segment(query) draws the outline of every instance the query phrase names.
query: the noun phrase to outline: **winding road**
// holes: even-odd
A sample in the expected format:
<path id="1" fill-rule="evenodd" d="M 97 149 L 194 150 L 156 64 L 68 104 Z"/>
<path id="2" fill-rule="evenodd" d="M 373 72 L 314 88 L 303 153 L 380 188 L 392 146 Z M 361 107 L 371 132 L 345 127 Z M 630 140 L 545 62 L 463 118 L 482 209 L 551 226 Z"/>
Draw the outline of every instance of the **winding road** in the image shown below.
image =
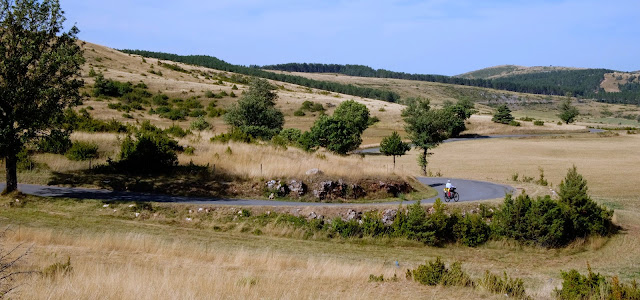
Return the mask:
<path id="1" fill-rule="evenodd" d="M 359 203 L 337 203 L 303 202 L 274 201 L 268 200 L 211 198 L 176 196 L 131 192 L 125 192 L 97 189 L 20 184 L 18 189 L 25 194 L 48 197 L 58 197 L 80 199 L 92 199 L 112 201 L 131 201 L 177 203 L 205 205 L 263 206 L 342 206 L 365 205 L 396 204 L 401 202 Z M 506 194 L 514 191 L 513 187 L 488 182 L 450 178 L 451 182 L 456 186 L 460 196 L 460 202 L 484 200 L 503 198 Z M 425 203 L 433 202 L 439 197 L 443 199 L 443 188 L 449 178 L 418 177 L 419 181 L 436 189 L 439 194 L 435 197 L 421 200 Z M 4 190 L 5 184 L 0 182 L 0 190 Z M 410 204 L 416 201 L 404 201 L 403 203 Z"/>

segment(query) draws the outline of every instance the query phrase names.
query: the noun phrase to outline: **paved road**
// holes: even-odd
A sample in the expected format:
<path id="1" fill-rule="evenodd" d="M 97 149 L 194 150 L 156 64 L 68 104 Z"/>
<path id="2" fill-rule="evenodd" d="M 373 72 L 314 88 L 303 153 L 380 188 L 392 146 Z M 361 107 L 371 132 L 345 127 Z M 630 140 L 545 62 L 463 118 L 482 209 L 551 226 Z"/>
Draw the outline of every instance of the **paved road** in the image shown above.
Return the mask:
<path id="1" fill-rule="evenodd" d="M 120 201 L 170 202 L 175 203 L 221 205 L 256 206 L 336 206 L 359 205 L 352 203 L 332 203 L 298 202 L 243 199 L 205 198 L 163 195 L 131 192 L 122 192 L 99 189 L 77 188 L 20 184 L 18 189 L 23 193 L 40 196 L 51 197 L 60 197 L 82 199 L 115 200 Z M 503 198 L 505 194 L 514 190 L 512 187 L 487 182 L 458 179 L 451 179 L 460 194 L 460 202 Z M 443 198 L 443 189 L 448 178 L 434 178 L 418 177 L 419 181 L 436 189 L 440 194 L 436 197 L 421 200 L 426 203 L 433 202 L 438 197 Z M 372 203 L 366 205 L 393 204 L 399 204 L 399 202 L 385 202 L 381 203 Z M 5 183 L 0 183 L 0 190 L 4 189 Z M 404 201 L 406 205 L 415 201 Z"/>

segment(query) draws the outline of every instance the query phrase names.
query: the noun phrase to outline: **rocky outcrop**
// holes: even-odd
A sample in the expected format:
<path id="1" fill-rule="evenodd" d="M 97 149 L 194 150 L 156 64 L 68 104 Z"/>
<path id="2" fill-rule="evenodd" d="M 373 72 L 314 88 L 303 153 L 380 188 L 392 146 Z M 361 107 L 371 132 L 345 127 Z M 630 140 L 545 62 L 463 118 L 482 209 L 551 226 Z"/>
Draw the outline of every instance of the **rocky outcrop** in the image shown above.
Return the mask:
<path id="1" fill-rule="evenodd" d="M 294 179 L 289 181 L 288 185 L 288 189 L 289 189 L 292 196 L 296 196 L 299 197 L 303 196 L 307 191 L 307 187 L 306 185 L 303 181 Z"/>
<path id="2" fill-rule="evenodd" d="M 381 222 L 382 221 L 384 225 L 388 226 L 392 225 L 397 215 L 397 212 L 399 212 L 395 209 L 387 209 L 383 211 Z"/>

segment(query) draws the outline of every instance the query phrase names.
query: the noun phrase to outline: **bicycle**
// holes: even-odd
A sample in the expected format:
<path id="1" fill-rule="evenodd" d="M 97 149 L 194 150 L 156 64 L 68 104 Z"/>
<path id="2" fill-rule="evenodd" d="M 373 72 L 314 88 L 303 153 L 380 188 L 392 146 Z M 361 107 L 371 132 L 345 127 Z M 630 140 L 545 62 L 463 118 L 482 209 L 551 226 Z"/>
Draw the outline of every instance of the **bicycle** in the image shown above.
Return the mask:
<path id="1" fill-rule="evenodd" d="M 448 193 L 445 188 L 444 195 L 445 202 L 448 202 L 453 199 L 455 203 L 459 201 L 459 193 L 457 192 L 455 187 L 452 187 Z"/>

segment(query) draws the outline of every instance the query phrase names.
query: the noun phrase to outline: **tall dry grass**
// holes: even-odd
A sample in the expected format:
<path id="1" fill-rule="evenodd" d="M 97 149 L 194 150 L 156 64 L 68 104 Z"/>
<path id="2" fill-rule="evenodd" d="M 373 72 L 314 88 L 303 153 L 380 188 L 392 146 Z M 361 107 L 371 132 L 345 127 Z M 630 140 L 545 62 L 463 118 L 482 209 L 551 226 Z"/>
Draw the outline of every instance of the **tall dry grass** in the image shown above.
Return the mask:
<path id="1" fill-rule="evenodd" d="M 201 139 L 188 138 L 180 143 L 192 145 L 196 150 L 194 156 L 180 154 L 179 159 L 182 164 L 192 162 L 196 164 L 215 166 L 233 175 L 256 178 L 283 177 L 297 177 L 304 176 L 307 171 L 314 168 L 321 170 L 325 175 L 356 179 L 369 177 L 386 176 L 394 173 L 390 163 L 382 164 L 369 160 L 360 156 L 340 156 L 324 151 L 319 151 L 315 153 L 309 153 L 294 147 L 288 147 L 288 149 L 277 148 L 267 145 L 260 145 L 231 142 L 227 144 L 209 142 L 209 135 L 204 134 Z M 408 174 L 399 169 L 394 172 L 400 176 Z"/>
<path id="2" fill-rule="evenodd" d="M 282 253 L 268 249 L 258 250 L 206 248 L 202 245 L 173 241 L 168 241 L 140 234 L 114 234 L 70 236 L 62 233 L 39 229 L 24 229 L 8 237 L 11 243 L 34 243 L 36 250 L 28 258 L 28 268 L 39 270 L 54 262 L 63 262 L 70 256 L 73 272 L 51 278 L 35 275 L 11 295 L 26 299 L 371 299 L 380 297 L 391 298 L 409 298 L 440 295 L 441 288 L 428 288 L 404 279 L 404 271 L 391 264 L 383 264 L 365 259 L 356 262 L 337 257 L 324 257 L 319 253 Z M 447 289 L 445 298 L 470 297 L 480 291 L 461 289 Z M 399 282 L 368 283 L 369 274 L 382 275 L 387 279 L 397 274 Z"/>

